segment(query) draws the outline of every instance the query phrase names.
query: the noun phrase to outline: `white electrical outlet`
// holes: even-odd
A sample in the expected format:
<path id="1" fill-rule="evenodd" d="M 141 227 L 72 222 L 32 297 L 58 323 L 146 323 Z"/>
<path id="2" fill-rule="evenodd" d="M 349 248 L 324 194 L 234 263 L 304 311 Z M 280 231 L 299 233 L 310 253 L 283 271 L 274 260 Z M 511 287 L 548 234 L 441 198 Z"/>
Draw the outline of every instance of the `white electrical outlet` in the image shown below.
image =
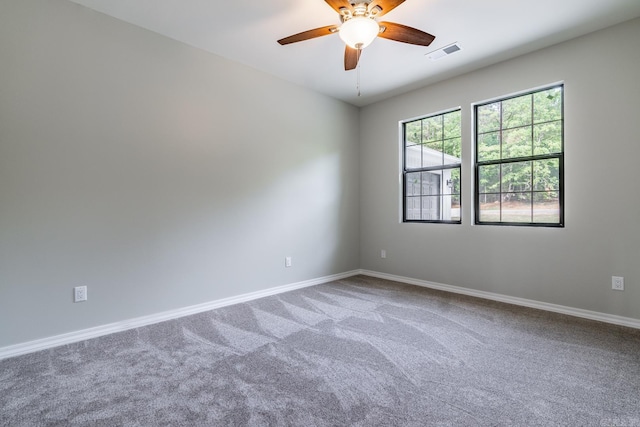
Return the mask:
<path id="1" fill-rule="evenodd" d="M 612 276 L 612 289 L 614 290 L 623 291 L 624 289 L 624 277 L 614 276 Z"/>
<path id="2" fill-rule="evenodd" d="M 285 257 L 285 267 L 291 267 L 292 265 L 292 258 L 290 257 Z"/>
<path id="3" fill-rule="evenodd" d="M 382 249 L 380 253 L 380 257 L 384 259 L 387 257 L 386 250 Z"/>
<path id="4" fill-rule="evenodd" d="M 74 287 L 74 302 L 79 302 L 86 301 L 87 299 L 87 286 L 77 286 L 79 287 Z"/>

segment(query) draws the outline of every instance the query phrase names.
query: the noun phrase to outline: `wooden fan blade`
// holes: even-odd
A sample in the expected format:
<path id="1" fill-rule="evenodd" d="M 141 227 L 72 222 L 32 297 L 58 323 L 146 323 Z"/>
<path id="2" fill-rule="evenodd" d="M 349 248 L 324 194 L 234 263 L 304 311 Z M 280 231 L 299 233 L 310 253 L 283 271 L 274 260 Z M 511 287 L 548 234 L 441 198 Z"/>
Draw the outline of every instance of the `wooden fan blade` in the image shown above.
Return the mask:
<path id="1" fill-rule="evenodd" d="M 345 8 L 353 12 L 353 8 L 349 0 L 325 0 L 325 2 L 337 12 L 341 15 L 341 8 Z"/>
<path id="2" fill-rule="evenodd" d="M 346 46 L 344 59 L 345 71 L 353 70 L 357 67 L 359 59 L 361 52 L 361 50 L 356 49 Z"/>
<path id="3" fill-rule="evenodd" d="M 334 25 L 331 25 L 302 32 L 279 40 L 278 41 L 279 44 L 284 45 L 302 41 L 332 34 L 336 32 L 338 27 Z"/>
<path id="4" fill-rule="evenodd" d="M 388 22 L 380 22 L 380 26 L 384 29 L 377 35 L 380 37 L 400 42 L 424 46 L 429 46 L 435 38 L 435 36 L 417 29 L 396 23 Z"/>
<path id="5" fill-rule="evenodd" d="M 394 9 L 406 0 L 373 0 L 369 6 L 369 11 L 373 11 L 377 7 L 382 10 L 375 15 L 377 18 L 389 12 Z"/>

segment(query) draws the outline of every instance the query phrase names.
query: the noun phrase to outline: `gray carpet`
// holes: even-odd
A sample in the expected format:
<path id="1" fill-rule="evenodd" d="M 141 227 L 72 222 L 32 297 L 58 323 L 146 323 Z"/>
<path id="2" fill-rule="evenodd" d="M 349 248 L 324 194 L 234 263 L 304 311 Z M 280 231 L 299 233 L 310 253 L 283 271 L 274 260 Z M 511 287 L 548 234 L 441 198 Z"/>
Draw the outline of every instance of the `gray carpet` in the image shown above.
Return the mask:
<path id="1" fill-rule="evenodd" d="M 167 322 L 0 361 L 0 426 L 96 425 L 101 426 L 345 426 L 538 426 L 640 426 L 640 331 L 361 276 L 265 298 Z"/>

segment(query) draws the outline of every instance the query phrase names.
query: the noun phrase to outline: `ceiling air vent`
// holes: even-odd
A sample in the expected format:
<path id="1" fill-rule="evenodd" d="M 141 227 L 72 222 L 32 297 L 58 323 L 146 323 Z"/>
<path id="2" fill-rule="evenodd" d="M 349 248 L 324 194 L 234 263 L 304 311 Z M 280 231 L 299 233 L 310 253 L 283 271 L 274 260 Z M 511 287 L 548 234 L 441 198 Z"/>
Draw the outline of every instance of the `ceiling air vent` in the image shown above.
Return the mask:
<path id="1" fill-rule="evenodd" d="M 426 54 L 427 58 L 434 61 L 437 60 L 461 50 L 461 46 L 457 42 Z"/>

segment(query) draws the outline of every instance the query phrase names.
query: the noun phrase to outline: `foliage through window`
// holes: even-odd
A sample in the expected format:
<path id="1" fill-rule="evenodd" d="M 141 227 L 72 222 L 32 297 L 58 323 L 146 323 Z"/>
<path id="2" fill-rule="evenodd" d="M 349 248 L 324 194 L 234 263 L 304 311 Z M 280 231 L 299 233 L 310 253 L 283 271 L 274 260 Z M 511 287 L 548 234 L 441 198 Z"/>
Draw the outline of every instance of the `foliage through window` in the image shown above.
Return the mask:
<path id="1" fill-rule="evenodd" d="M 456 110 L 403 123 L 403 221 L 460 223 L 461 219 L 460 187 L 461 167 L 461 110 Z"/>
<path id="2" fill-rule="evenodd" d="M 563 85 L 553 87 L 522 95 L 475 106 L 476 133 L 475 198 L 475 223 L 480 224 L 563 226 Z"/>

